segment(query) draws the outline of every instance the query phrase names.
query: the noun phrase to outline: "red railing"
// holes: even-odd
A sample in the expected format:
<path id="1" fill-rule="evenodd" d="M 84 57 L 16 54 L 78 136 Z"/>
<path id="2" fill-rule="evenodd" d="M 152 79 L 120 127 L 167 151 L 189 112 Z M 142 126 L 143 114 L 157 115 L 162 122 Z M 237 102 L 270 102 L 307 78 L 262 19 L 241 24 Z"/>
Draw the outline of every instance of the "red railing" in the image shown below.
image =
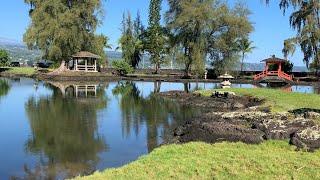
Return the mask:
<path id="1" fill-rule="evenodd" d="M 264 71 L 256 75 L 254 75 L 254 80 L 256 80 L 267 76 L 266 72 Z"/>
<path id="2" fill-rule="evenodd" d="M 288 80 L 292 81 L 293 77 L 292 75 L 289 75 L 281 71 L 278 76 Z"/>
<path id="3" fill-rule="evenodd" d="M 268 71 L 267 73 L 264 71 L 256 75 L 254 75 L 254 80 L 257 80 L 264 77 L 269 76 L 276 76 L 281 77 L 287 80 L 292 81 L 293 77 L 292 75 L 289 75 L 281 71 L 282 72 L 274 71 Z"/>

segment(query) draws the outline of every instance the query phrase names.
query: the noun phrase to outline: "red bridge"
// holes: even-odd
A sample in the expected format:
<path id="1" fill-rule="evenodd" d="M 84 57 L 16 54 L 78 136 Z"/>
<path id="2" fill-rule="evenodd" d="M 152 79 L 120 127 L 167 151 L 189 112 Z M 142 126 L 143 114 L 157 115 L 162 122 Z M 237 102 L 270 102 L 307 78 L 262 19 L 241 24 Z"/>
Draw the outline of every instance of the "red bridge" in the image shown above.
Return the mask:
<path id="1" fill-rule="evenodd" d="M 282 59 L 273 57 L 273 58 L 266 59 L 261 61 L 266 63 L 266 70 L 258 74 L 254 75 L 254 81 L 258 82 L 267 81 L 265 82 L 274 81 L 283 81 L 287 83 L 291 83 L 293 79 L 293 76 L 291 75 L 286 74 L 285 72 L 281 71 L 281 66 L 282 62 L 287 62 L 287 60 Z M 269 64 L 277 64 L 278 66 L 278 70 L 276 71 L 269 71 Z"/>

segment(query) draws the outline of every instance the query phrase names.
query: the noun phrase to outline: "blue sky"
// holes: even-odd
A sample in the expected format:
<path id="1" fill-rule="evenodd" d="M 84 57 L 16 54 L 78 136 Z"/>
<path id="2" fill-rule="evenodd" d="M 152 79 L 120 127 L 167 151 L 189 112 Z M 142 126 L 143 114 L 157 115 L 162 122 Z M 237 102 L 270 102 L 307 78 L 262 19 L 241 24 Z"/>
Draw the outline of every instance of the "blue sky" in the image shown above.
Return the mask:
<path id="1" fill-rule="evenodd" d="M 295 32 L 289 27 L 289 12 L 285 17 L 279 8 L 277 0 L 271 1 L 269 7 L 260 3 L 260 0 L 243 0 L 248 3 L 249 8 L 253 13 L 250 18 L 254 25 L 255 31 L 250 36 L 254 44 L 257 48 L 250 55 L 249 53 L 245 60 L 247 62 L 254 62 L 256 63 L 263 59 L 267 58 L 274 54 L 278 57 L 283 57 L 281 51 L 283 47 L 283 40 L 294 36 Z M 98 28 L 97 33 L 102 33 L 106 35 L 111 39 L 110 42 L 114 48 L 117 47 L 117 41 L 120 35 L 120 31 L 119 29 L 123 12 L 130 12 L 134 18 L 138 9 L 139 9 L 141 14 L 141 18 L 145 26 L 147 25 L 149 0 L 108 0 L 103 2 L 105 11 L 104 23 Z M 29 7 L 21 0 L 5 0 L 1 3 L 0 20 L 1 18 L 0 37 L 5 38 L 15 39 L 22 42 L 22 37 L 30 21 L 28 15 Z M 302 61 L 303 56 L 298 47 L 295 55 L 288 58 L 296 65 L 304 65 Z M 163 1 L 163 13 L 167 10 L 166 0 Z M 237 0 L 229 0 L 230 5 L 234 4 Z"/>

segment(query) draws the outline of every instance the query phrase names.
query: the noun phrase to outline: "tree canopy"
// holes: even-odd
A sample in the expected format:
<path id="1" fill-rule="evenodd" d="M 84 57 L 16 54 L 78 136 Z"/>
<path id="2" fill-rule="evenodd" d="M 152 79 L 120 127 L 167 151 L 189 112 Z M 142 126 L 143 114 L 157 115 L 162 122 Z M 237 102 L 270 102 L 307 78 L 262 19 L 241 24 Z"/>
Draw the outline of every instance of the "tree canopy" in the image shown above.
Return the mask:
<path id="1" fill-rule="evenodd" d="M 90 51 L 99 55 L 105 57 L 102 50 L 106 44 L 101 39 L 107 40 L 101 35 L 95 36 L 95 31 L 98 25 L 102 23 L 103 11 L 101 0 L 94 0 L 80 1 L 68 0 L 64 1 L 50 0 L 43 1 L 37 0 L 25 0 L 25 3 L 30 5 L 30 14 L 31 22 L 24 35 L 23 39 L 30 49 L 37 48 L 41 50 L 45 59 L 51 60 L 57 62 L 67 61 L 74 54 L 82 50 L 85 51 Z M 101 43 L 97 43 L 98 40 Z"/>
<path id="2" fill-rule="evenodd" d="M 214 0 L 207 0 L 203 1 L 193 0 L 168 0 L 169 9 L 166 13 L 166 20 L 167 26 L 172 34 L 174 46 L 178 47 L 177 57 L 185 66 L 185 75 L 189 75 L 192 66 L 194 67 L 198 74 L 201 75 L 205 72 L 205 62 L 209 57 L 213 60 L 213 64 L 216 69 L 221 72 L 228 68 L 232 67 L 232 62 L 239 59 L 238 54 L 238 50 L 236 47 L 236 40 L 243 36 L 247 36 L 253 30 L 252 23 L 250 22 L 248 17 L 251 13 L 243 3 L 238 3 L 231 9 L 225 2 Z"/>

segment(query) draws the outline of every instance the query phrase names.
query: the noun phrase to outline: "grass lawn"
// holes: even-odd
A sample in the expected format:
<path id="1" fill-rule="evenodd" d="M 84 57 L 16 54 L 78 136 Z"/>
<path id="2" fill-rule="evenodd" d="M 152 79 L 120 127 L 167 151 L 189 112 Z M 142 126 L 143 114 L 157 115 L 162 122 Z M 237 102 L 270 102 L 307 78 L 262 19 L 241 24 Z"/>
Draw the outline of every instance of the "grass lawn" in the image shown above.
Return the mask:
<path id="1" fill-rule="evenodd" d="M 233 88 L 231 89 L 223 89 L 225 90 L 220 89 L 217 91 L 231 91 L 239 95 L 247 95 L 259 98 L 265 99 L 266 101 L 263 106 L 270 106 L 272 110 L 272 112 L 287 111 L 303 108 L 319 109 L 320 111 L 320 95 L 313 94 L 309 94 L 293 92 L 289 92 L 278 90 L 269 89 L 255 88 Z M 215 89 L 211 90 L 201 90 L 196 92 L 207 96 L 211 96 L 212 92 L 213 92 L 218 89 Z"/>
<path id="2" fill-rule="evenodd" d="M 148 155 L 142 157 L 138 160 L 120 168 L 106 170 L 103 172 L 97 172 L 90 176 L 75 178 L 78 179 L 320 179 L 320 150 L 312 153 L 294 151 L 294 147 L 288 146 L 288 141 L 266 141 L 259 145 L 249 145 L 242 143 L 220 143 L 211 145 L 204 143 L 191 143 L 180 145 L 175 145 L 163 146 L 156 149 Z"/>
<path id="3" fill-rule="evenodd" d="M 20 75 L 29 75 L 29 76 L 34 74 L 35 72 L 35 68 L 33 67 L 0 67 L 0 72 L 4 70 L 6 71 L 3 71 L 11 74 Z M 53 70 L 51 69 L 45 69 L 51 71 Z M 38 70 L 42 69 L 43 68 L 38 68 Z"/>

